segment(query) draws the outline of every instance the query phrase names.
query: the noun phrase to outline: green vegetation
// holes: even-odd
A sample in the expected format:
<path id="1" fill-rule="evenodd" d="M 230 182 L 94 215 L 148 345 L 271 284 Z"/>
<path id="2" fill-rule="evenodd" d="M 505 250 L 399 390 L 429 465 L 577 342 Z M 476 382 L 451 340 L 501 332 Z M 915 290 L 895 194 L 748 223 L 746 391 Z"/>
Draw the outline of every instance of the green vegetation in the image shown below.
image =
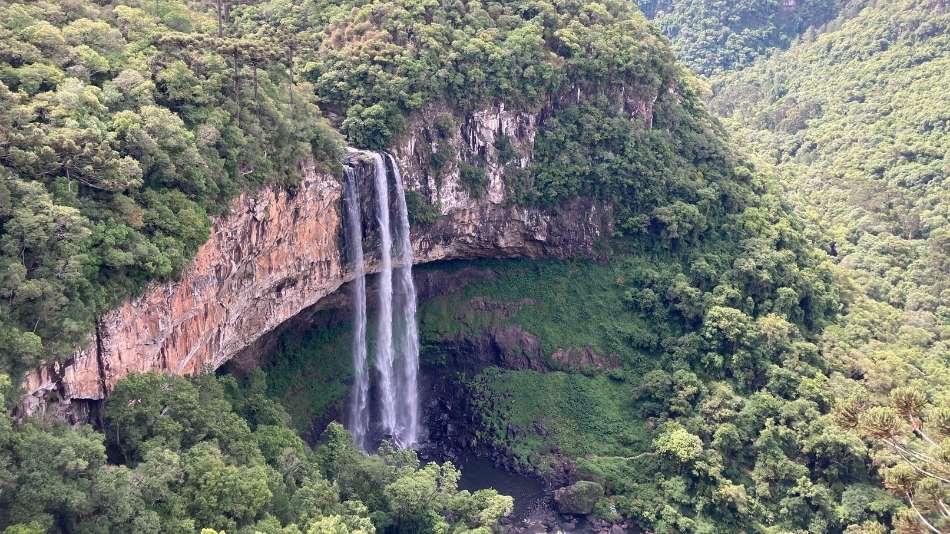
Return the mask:
<path id="1" fill-rule="evenodd" d="M 625 305 L 626 295 L 618 289 L 627 277 L 644 280 L 650 277 L 670 283 L 675 275 L 669 269 L 668 261 L 641 257 L 616 258 L 608 264 L 566 263 L 551 261 L 516 262 L 508 261 L 479 261 L 477 266 L 493 270 L 497 276 L 466 288 L 457 294 L 431 299 L 419 309 L 420 335 L 424 347 L 435 351 L 443 340 L 460 336 L 477 334 L 494 327 L 516 324 L 538 336 L 544 357 L 551 356 L 558 348 L 589 347 L 599 354 L 608 355 L 631 366 L 640 366 L 651 359 L 649 351 L 659 346 L 660 339 L 682 333 L 672 322 L 654 319 L 651 312 L 643 312 L 639 308 Z M 475 298 L 484 304 L 473 307 L 466 303 Z M 547 364 L 557 367 L 558 363 L 548 359 Z M 576 283 L 574 278 L 583 278 L 585 283 Z"/>
<path id="2" fill-rule="evenodd" d="M 422 194 L 417 191 L 406 191 L 405 196 L 409 221 L 413 228 L 430 224 L 434 222 L 441 215 L 441 211 L 438 205 L 432 203 Z"/>
<path id="3" fill-rule="evenodd" d="M 291 83 L 273 40 L 240 38 L 231 31 L 215 33 L 214 16 L 189 9 L 181 2 L 163 0 L 141 4 L 74 2 L 1 2 L 0 12 L 0 273 L 0 370 L 19 374 L 44 359 L 66 357 L 90 333 L 94 316 L 105 311 L 152 279 L 174 277 L 209 235 L 209 213 L 221 212 L 231 195 L 268 182 L 293 183 L 299 162 L 313 155 L 322 165 L 335 166 L 340 138 L 322 120 L 309 87 Z"/>
<path id="4" fill-rule="evenodd" d="M 327 414 L 341 414 L 352 378 L 351 346 L 352 335 L 349 326 L 337 326 L 308 329 L 304 332 L 294 330 L 281 334 L 278 345 L 261 364 L 261 369 L 267 373 L 267 396 L 280 402 L 291 416 L 291 424 L 300 434 L 318 436 L 323 430 Z"/>
<path id="5" fill-rule="evenodd" d="M 783 49 L 802 35 L 806 40 L 814 36 L 816 29 L 837 16 L 856 12 L 865 1 L 861 0 L 745 0 L 720 1 L 698 0 L 637 0 L 637 3 L 647 16 L 655 22 L 670 39 L 674 49 L 681 60 L 699 73 L 713 75 L 749 66 L 775 49 Z"/>
<path id="6" fill-rule="evenodd" d="M 481 198 L 484 194 L 488 184 L 485 168 L 477 163 L 473 164 L 465 161 L 461 161 L 459 171 L 461 184 L 470 195 L 475 198 Z"/>
<path id="7" fill-rule="evenodd" d="M 550 106 L 538 126 L 531 166 L 520 169 L 516 147 L 503 135 L 495 142 L 512 202 L 551 209 L 582 196 L 605 207 L 614 217 L 601 262 L 484 262 L 495 276 L 423 305 L 420 325 L 427 363 L 438 364 L 452 340 L 512 325 L 537 338 L 545 370 L 483 368 L 461 379 L 477 413 L 476 445 L 506 452 L 520 468 L 584 481 L 561 495 L 582 510 L 658 532 L 870 532 L 949 529 L 950 399 L 950 239 L 947 203 L 950 15 L 940 0 L 847 3 L 835 0 L 708 2 L 641 1 L 688 64 L 709 75 L 744 69 L 712 80 L 712 106 L 757 156 L 753 163 L 730 147 L 724 125 L 706 111 L 699 82 L 677 65 L 664 37 L 627 2 L 390 0 L 187 4 L 178 0 L 41 2 L 0 1 L 0 371 L 15 379 L 42 359 L 64 358 L 91 333 L 94 318 L 151 281 L 176 277 L 208 235 L 210 219 L 238 192 L 268 184 L 292 186 L 300 162 L 311 159 L 332 172 L 342 143 L 387 148 L 425 104 L 453 107 L 437 117 L 430 164 L 438 172 L 458 158 L 462 185 L 476 198 L 487 188 L 485 163 L 480 155 L 457 154 L 448 139 L 465 113 L 491 100 L 521 109 Z M 120 382 L 104 407 L 101 432 L 0 415 L 0 525 L 8 532 L 195 532 L 202 528 L 252 533 L 488 532 L 512 504 L 494 492 L 459 492 L 453 466 L 421 465 L 413 453 L 384 446 L 376 456 L 361 456 L 338 425 L 330 425 L 315 452 L 298 437 L 338 410 L 350 376 L 346 325 L 286 336 L 265 368 L 243 380 L 136 375 Z M 414 226 L 432 223 L 441 209 L 414 193 L 406 197 Z M 774 173 L 786 184 L 783 199 L 772 186 Z"/>
<path id="8" fill-rule="evenodd" d="M 811 224 L 810 233 L 833 255 L 847 281 L 847 312 L 839 323 L 826 329 L 819 344 L 824 356 L 841 375 L 834 378 L 836 397 L 847 400 L 841 407 L 843 425 L 856 428 L 882 448 L 878 453 L 889 488 L 922 511 L 938 529 L 950 527 L 950 518 L 934 496 L 947 491 L 947 483 L 918 475 L 896 482 L 894 469 L 913 470 L 911 463 L 948 479 L 947 457 L 919 432 L 941 432 L 942 411 L 950 402 L 950 307 L 947 180 L 950 139 L 946 116 L 950 101 L 944 89 L 950 82 L 950 16 L 941 2 L 903 0 L 874 3 L 836 29 L 801 43 L 751 68 L 715 81 L 713 104 L 746 143 L 783 176 L 787 193 Z M 936 407 L 933 413 L 919 406 L 904 410 L 893 395 L 906 398 L 907 392 Z M 868 424 L 859 424 L 861 412 Z M 915 516 L 908 525 L 920 525 Z"/>
<path id="9" fill-rule="evenodd" d="M 556 467 L 561 454 L 571 458 L 623 455 L 631 450 L 644 450 L 649 446 L 651 434 L 643 420 L 630 411 L 629 406 L 636 387 L 605 375 L 588 377 L 582 374 L 561 371 L 546 373 L 525 370 L 507 371 L 490 367 L 475 378 L 468 388 L 482 391 L 493 406 L 485 405 L 481 407 L 483 414 L 492 417 L 484 430 L 486 443 L 496 446 L 501 442 L 521 467 L 550 475 Z M 509 426 L 516 437 L 509 441 L 507 437 Z"/>
<path id="10" fill-rule="evenodd" d="M 421 465 L 414 452 L 382 444 L 377 455 L 366 456 L 353 447 L 351 436 L 337 423 L 329 426 L 318 449 L 312 450 L 287 426 L 289 417 L 280 405 L 266 398 L 266 377 L 257 371 L 248 389 L 239 389 L 233 379 L 205 375 L 190 380 L 153 374 L 136 375 L 119 382 L 106 404 L 103 434 L 86 427 L 74 430 L 65 425 L 31 421 L 14 430 L 9 416 L 0 413 L 0 525 L 7 534 L 37 534 L 48 532 L 196 533 L 208 528 L 233 533 L 284 534 L 462 532 L 488 532 L 512 507 L 512 500 L 491 490 L 458 491 L 459 471 L 450 463 Z M 2 375 L 3 395 L 9 394 L 10 381 Z M 107 461 L 117 455 L 121 462 Z"/>
<path id="11" fill-rule="evenodd" d="M 659 34 L 628 1 L 611 0 L 595 3 L 566 1 L 538 2 L 531 0 L 504 2 L 477 0 L 463 3 L 440 0 L 422 3 L 410 0 L 376 0 L 365 2 L 317 0 L 298 6 L 285 2 L 240 6 L 247 18 L 265 24 L 282 25 L 289 17 L 313 27 L 320 46 L 308 57 L 303 73 L 315 86 L 322 107 L 344 116 L 341 128 L 353 144 L 384 149 L 405 124 L 406 114 L 427 103 L 446 101 L 463 111 L 491 99 L 530 106 L 574 83 L 595 87 L 622 84 L 655 94 L 676 76 L 673 58 Z"/>
<path id="12" fill-rule="evenodd" d="M 495 277 L 468 286 L 460 294 L 437 298 L 421 307 L 420 324 L 427 359 L 437 364 L 442 345 L 505 324 L 515 324 L 537 337 L 550 366 L 559 368 L 552 354 L 560 349 L 591 348 L 607 362 L 600 367 L 545 372 L 487 367 L 464 381 L 482 425 L 473 433 L 481 446 L 508 452 L 519 466 L 554 477 L 568 468 L 576 477 L 601 483 L 608 492 L 597 513 L 632 518 L 641 526 L 658 532 L 705 531 L 785 531 L 836 532 L 852 525 L 892 525 L 903 505 L 878 486 L 865 443 L 836 424 L 827 370 L 815 344 L 818 319 L 801 316 L 805 300 L 820 303 L 830 282 L 814 275 L 825 272 L 817 266 L 785 271 L 786 263 L 764 264 L 760 233 L 740 248 L 750 253 L 722 264 L 723 243 L 707 242 L 673 254 L 659 241 L 615 256 L 609 264 L 542 262 L 486 262 L 479 266 L 493 268 Z M 759 259 L 758 278 L 780 286 L 768 298 L 759 293 L 761 284 L 740 284 L 753 257 Z M 792 298 L 793 292 L 803 294 L 813 295 L 805 299 Z M 794 234 L 785 227 L 785 240 Z"/>

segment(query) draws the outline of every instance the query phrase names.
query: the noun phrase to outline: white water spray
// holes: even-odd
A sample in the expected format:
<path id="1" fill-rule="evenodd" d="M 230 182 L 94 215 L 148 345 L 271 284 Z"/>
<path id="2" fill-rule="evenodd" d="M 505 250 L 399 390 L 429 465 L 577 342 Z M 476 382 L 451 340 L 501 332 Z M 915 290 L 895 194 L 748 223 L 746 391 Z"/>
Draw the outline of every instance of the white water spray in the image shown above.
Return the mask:
<path id="1" fill-rule="evenodd" d="M 366 292 L 359 195 L 355 172 L 349 167 L 345 167 L 344 199 L 346 207 L 346 236 L 349 258 L 353 265 L 354 278 L 352 288 L 354 312 L 353 325 L 353 341 L 352 345 L 354 374 L 354 382 L 351 395 L 349 416 L 352 435 L 357 446 L 366 450 L 370 417 L 369 410 L 369 373 L 367 368 L 366 327 Z"/>
<path id="2" fill-rule="evenodd" d="M 397 327 L 396 347 L 397 353 L 396 367 L 398 371 L 396 379 L 397 390 L 396 397 L 398 405 L 396 435 L 396 440 L 399 445 L 412 448 L 419 440 L 419 392 L 418 388 L 419 346 L 418 328 L 416 320 L 417 300 L 415 286 L 412 276 L 413 254 L 405 193 L 398 165 L 394 158 L 387 154 L 390 165 L 394 175 L 395 189 L 397 194 L 398 226 L 397 230 L 399 267 L 395 271 L 395 293 L 397 300 L 394 321 Z"/>
<path id="3" fill-rule="evenodd" d="M 395 395 L 392 321 L 393 316 L 392 309 L 393 288 L 392 279 L 392 258 L 391 254 L 392 242 L 390 223 L 389 196 L 386 166 L 381 154 L 373 152 L 375 185 L 377 204 L 377 220 L 379 225 L 380 249 L 379 299 L 376 345 L 375 346 L 375 364 L 379 372 L 380 380 L 379 388 L 380 394 L 380 404 L 381 426 L 384 433 L 394 436 L 396 427 L 396 400 Z"/>

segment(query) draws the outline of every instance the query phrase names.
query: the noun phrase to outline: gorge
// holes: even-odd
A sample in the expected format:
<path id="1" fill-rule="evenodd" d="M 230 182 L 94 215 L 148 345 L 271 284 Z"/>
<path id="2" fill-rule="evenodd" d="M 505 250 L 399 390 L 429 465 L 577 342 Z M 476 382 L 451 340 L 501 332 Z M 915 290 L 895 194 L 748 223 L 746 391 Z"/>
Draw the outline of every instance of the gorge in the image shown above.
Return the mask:
<path id="1" fill-rule="evenodd" d="M 98 320 L 95 334 L 84 348 L 62 362 L 52 362 L 25 378 L 22 414 L 46 413 L 74 421 L 86 420 L 119 379 L 131 373 L 151 370 L 184 375 L 219 367 L 285 321 L 327 297 L 358 276 L 346 263 L 342 207 L 344 194 L 339 177 L 319 172 L 305 161 L 300 165 L 301 182 L 294 191 L 268 187 L 256 193 L 245 193 L 232 202 L 228 214 L 215 220 L 210 237 L 179 280 L 150 286 L 146 291 Z M 438 179 L 428 171 L 428 154 L 441 138 L 433 122 L 445 109 L 437 105 L 423 112 L 393 147 L 393 168 L 402 168 L 401 184 L 439 208 L 440 216 L 409 237 L 415 264 L 452 259 L 531 257 L 590 257 L 598 254 L 598 244 L 613 226 L 610 207 L 581 198 L 553 207 L 523 207 L 509 203 L 495 139 L 504 135 L 519 153 L 519 167 L 529 166 L 539 118 L 548 112 L 544 106 L 523 112 L 496 105 L 471 112 L 442 142 L 454 147 L 454 156 Z M 375 158 L 355 158 L 350 162 L 359 197 L 362 222 L 375 220 L 374 202 Z M 486 194 L 475 198 L 460 181 L 460 166 L 472 154 L 486 155 Z M 364 224 L 365 274 L 376 274 L 385 268 L 379 254 L 369 246 L 379 235 Z M 405 236 L 396 235 L 403 242 L 395 250 L 406 255 Z"/>
<path id="2" fill-rule="evenodd" d="M 950 532 L 950 231 L 947 186 L 950 127 L 950 11 L 947 0 L 596 0 L 273 0 L 249 2 L 3 0 L 0 4 L 0 400 L 0 531 L 4 534 L 282 534 L 799 533 Z"/>

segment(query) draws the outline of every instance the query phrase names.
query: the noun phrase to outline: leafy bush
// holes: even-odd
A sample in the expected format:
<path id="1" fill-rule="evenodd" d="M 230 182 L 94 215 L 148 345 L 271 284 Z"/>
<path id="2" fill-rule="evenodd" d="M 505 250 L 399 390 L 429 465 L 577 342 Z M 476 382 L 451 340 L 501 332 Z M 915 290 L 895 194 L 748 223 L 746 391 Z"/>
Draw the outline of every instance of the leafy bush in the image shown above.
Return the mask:
<path id="1" fill-rule="evenodd" d="M 406 191 L 406 197 L 407 209 L 410 222 L 413 226 L 432 224 L 441 214 L 441 211 L 438 206 L 432 203 L 421 193 L 417 191 Z"/>
<path id="2" fill-rule="evenodd" d="M 365 455 L 354 447 L 351 436 L 337 423 L 330 424 L 315 451 L 285 426 L 287 415 L 278 404 L 252 391 L 242 394 L 233 379 L 207 375 L 191 379 L 144 373 L 118 382 L 105 407 L 104 433 L 95 432 L 88 425 L 76 430 L 65 425 L 30 422 L 15 431 L 8 415 L 0 412 L 0 459 L 4 466 L 4 490 L 0 495 L 0 526 L 6 532 L 86 531 L 131 532 L 141 528 L 162 533 L 204 532 L 210 529 L 232 532 L 363 532 L 438 532 L 492 529 L 512 508 L 512 500 L 489 489 L 473 493 L 458 490 L 459 472 L 451 463 L 422 465 L 414 452 L 383 444 L 376 455 Z M 106 440 L 119 447 L 124 460 L 118 464 L 106 462 Z M 267 390 L 266 378 L 259 373 L 256 388 Z"/>
<path id="3" fill-rule="evenodd" d="M 459 166 L 460 182 L 465 190 L 474 198 L 479 198 L 483 196 L 486 190 L 488 183 L 485 169 L 481 166 L 469 163 L 465 161 L 460 161 Z"/>

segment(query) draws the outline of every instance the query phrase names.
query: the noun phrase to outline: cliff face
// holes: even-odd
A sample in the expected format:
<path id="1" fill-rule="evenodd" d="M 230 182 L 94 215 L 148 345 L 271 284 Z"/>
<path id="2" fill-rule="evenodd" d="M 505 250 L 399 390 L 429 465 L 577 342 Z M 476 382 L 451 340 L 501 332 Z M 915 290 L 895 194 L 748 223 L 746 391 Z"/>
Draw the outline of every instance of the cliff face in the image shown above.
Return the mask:
<path id="1" fill-rule="evenodd" d="M 74 421 L 86 419 L 91 402 L 104 398 L 119 379 L 130 373 L 154 371 L 183 375 L 216 368 L 282 323 L 331 294 L 353 277 L 344 254 L 340 178 L 317 172 L 311 164 L 301 164 L 301 184 L 291 191 L 270 187 L 235 198 L 227 215 L 214 220 L 211 236 L 178 281 L 151 285 L 145 292 L 102 317 L 88 345 L 63 363 L 52 363 L 26 376 L 20 412 L 24 414 L 44 413 Z M 600 236 L 609 231 L 608 210 L 582 198 L 556 209 L 545 210 L 512 206 L 507 200 L 504 165 L 496 147 L 496 136 L 506 135 L 516 156 L 507 158 L 507 166 L 522 167 L 529 165 L 537 126 L 546 110 L 510 111 L 498 106 L 477 111 L 449 130 L 436 125 L 447 110 L 434 107 L 420 113 L 392 149 L 407 189 L 419 192 L 442 214 L 432 223 L 412 229 L 415 262 L 492 257 L 571 257 L 592 255 Z M 477 161 L 486 171 L 483 193 L 471 195 L 461 181 L 462 161 Z M 377 271 L 373 231 L 376 220 L 364 212 L 363 221 L 368 273 Z M 451 156 L 438 173 L 430 169 L 430 155 L 441 146 Z M 361 184 L 364 206 L 372 195 L 368 181 Z"/>

